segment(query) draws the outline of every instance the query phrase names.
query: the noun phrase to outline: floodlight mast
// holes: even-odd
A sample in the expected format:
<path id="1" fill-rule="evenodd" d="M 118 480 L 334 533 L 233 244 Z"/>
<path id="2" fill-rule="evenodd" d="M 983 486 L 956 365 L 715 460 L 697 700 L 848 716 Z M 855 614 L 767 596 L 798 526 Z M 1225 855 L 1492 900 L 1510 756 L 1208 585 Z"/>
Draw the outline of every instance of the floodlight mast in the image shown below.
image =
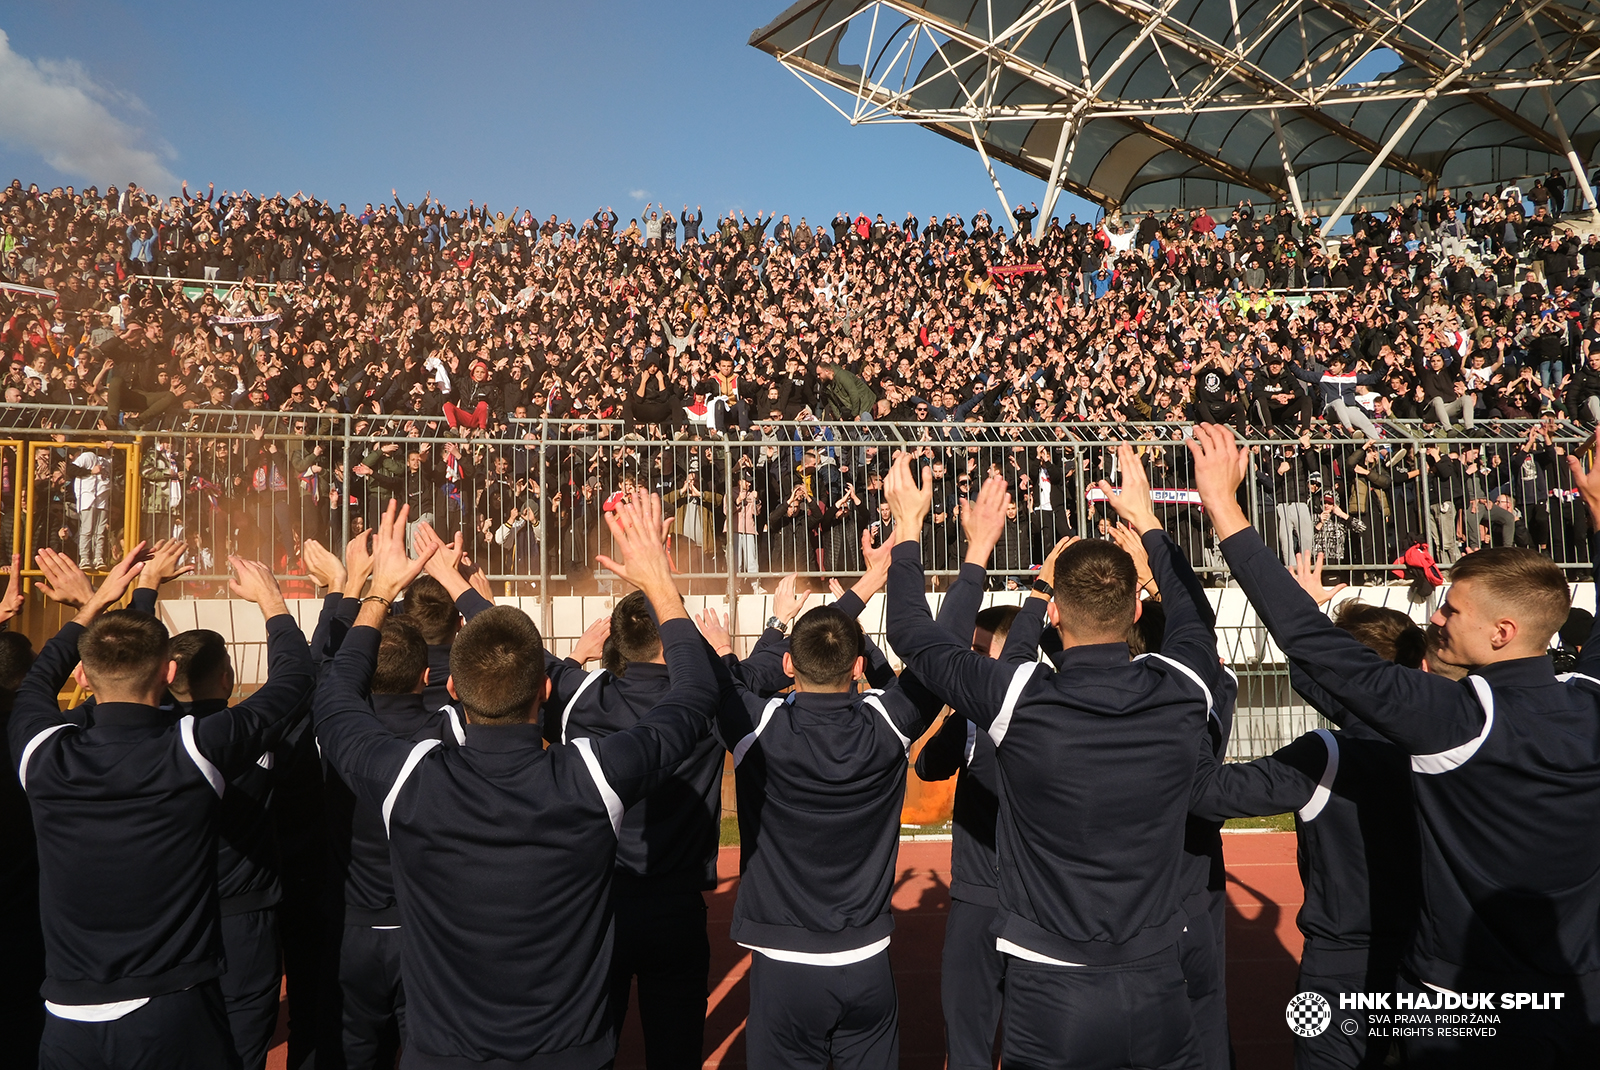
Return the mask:
<path id="1" fill-rule="evenodd" d="M 1564 163 L 1573 169 L 1586 208 L 1596 199 L 1584 165 L 1600 138 L 1587 130 L 1600 106 L 1600 0 L 1531 0 L 1517 6 L 1505 0 L 1412 0 L 1388 8 L 1372 0 L 1232 0 L 1225 6 L 1206 0 L 991 0 L 962 23 L 925 9 L 921 0 L 800 0 L 750 38 L 853 124 L 916 123 L 973 147 L 1007 209 L 994 161 L 1005 162 L 1047 182 L 1035 233 L 1043 232 L 1064 189 L 1116 211 L 1132 196 L 1147 206 L 1179 206 L 1187 183 L 1204 182 L 1232 196 L 1245 189 L 1291 205 L 1302 218 L 1310 206 L 1336 205 L 1321 227 L 1323 235 L 1371 188 L 1390 193 L 1514 179 Z M 865 56 L 840 56 L 856 27 L 866 31 Z M 1366 73 L 1384 56 L 1398 63 L 1386 76 Z M 1354 186 L 1341 177 L 1361 168 Z"/>

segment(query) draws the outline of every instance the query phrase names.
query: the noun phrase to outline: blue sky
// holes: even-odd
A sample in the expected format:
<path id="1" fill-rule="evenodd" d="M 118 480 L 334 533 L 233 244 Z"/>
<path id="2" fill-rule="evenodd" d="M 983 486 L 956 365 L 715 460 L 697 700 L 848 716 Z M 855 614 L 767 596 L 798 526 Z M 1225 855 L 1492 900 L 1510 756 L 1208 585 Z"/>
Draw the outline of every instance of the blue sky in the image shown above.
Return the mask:
<path id="1" fill-rule="evenodd" d="M 784 0 L 682 0 L 669 4 L 623 0 L 421 3 L 115 3 L 108 0 L 53 0 L 0 8 L 8 48 L 0 51 L 0 92 L 13 100 L 0 110 L 0 180 L 102 186 L 135 170 L 197 184 L 289 195 L 298 189 L 355 205 L 388 197 L 393 186 L 409 201 L 429 190 L 453 206 L 469 201 L 577 218 L 609 203 L 625 220 L 647 201 L 704 206 L 708 219 L 730 208 L 787 212 L 823 221 L 839 210 L 905 214 L 997 212 L 997 200 L 975 152 L 915 126 L 852 127 L 770 57 L 748 46 L 749 34 L 786 7 Z M 998 172 L 1011 202 L 1043 199 L 1043 182 L 1001 166 Z M 1094 217 L 1094 206 L 1064 194 L 1057 213 Z M 24 98 L 3 90 L 20 78 L 40 94 Z M 34 101 L 19 116 L 16 100 Z"/>

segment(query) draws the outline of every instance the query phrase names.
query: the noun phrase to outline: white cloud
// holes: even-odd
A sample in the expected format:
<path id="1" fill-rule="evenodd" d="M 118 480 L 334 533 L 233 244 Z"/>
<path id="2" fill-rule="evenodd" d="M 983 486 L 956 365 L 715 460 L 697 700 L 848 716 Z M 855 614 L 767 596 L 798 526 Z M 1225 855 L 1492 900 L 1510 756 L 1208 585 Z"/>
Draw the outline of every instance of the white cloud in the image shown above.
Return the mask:
<path id="1" fill-rule="evenodd" d="M 136 98 L 97 84 L 76 61 L 30 60 L 12 51 L 7 35 L 0 29 L 0 134 L 0 140 L 18 149 L 35 152 L 55 170 L 98 184 L 123 184 L 131 180 L 156 192 L 174 191 L 179 182 L 162 161 L 171 154 L 164 145 L 152 144 L 142 131 L 114 115 L 107 104 L 115 104 L 125 111 L 145 112 Z"/>
<path id="2" fill-rule="evenodd" d="M 636 189 L 629 192 L 629 196 L 636 201 L 644 201 L 651 196 L 649 191 L 644 189 Z"/>

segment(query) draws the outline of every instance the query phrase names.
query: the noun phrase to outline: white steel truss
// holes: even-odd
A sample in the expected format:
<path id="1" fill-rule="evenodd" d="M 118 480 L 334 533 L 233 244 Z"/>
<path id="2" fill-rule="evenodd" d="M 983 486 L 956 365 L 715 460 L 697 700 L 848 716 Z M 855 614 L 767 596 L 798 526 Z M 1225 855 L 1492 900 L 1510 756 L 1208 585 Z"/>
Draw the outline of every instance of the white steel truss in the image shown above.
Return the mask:
<path id="1" fill-rule="evenodd" d="M 1098 180 L 1101 160 L 1079 150 L 1088 133 L 1108 123 L 1148 140 L 1148 153 L 1178 152 L 1218 181 L 1299 203 L 1307 168 L 1361 170 L 1360 180 L 1331 192 L 1324 177 L 1322 200 L 1338 200 L 1340 215 L 1380 170 L 1389 169 L 1417 188 L 1436 189 L 1449 153 L 1407 151 L 1440 114 L 1468 104 L 1474 111 L 1458 125 L 1499 123 L 1497 140 L 1468 148 L 1489 153 L 1517 138 L 1524 149 L 1579 164 L 1600 138 L 1586 91 L 1565 108 L 1549 95 L 1600 80 L 1600 0 L 1084 0 L 802 0 L 751 38 L 852 124 L 917 123 L 981 148 L 985 166 L 997 158 L 1048 180 L 1041 228 L 1062 188 L 1117 207 L 1126 191 Z M 1255 113 L 1271 119 L 1251 145 L 1186 137 L 1184 123 L 1215 115 L 1217 128 L 1235 131 Z M 1044 124 L 1035 136 L 1003 133 L 1008 124 Z M 1389 55 L 1399 58 L 1389 74 L 1373 74 L 1374 58 Z"/>

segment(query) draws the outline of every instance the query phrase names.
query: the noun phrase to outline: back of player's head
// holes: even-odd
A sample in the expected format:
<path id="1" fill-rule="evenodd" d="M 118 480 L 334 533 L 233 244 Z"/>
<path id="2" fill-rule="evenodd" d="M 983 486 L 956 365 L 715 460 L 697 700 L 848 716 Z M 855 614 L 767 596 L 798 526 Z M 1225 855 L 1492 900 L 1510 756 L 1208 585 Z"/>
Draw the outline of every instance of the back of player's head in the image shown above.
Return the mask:
<path id="1" fill-rule="evenodd" d="M 1400 611 L 1349 599 L 1339 606 L 1333 616 L 1333 623 L 1385 659 L 1409 668 L 1419 668 L 1425 655 L 1426 638 L 1421 628 L 1408 616 Z"/>
<path id="2" fill-rule="evenodd" d="M 663 651 L 658 627 L 651 615 L 648 601 L 642 592 L 634 591 L 620 600 L 612 611 L 610 633 L 607 645 L 619 664 L 615 667 L 609 664 L 605 667 L 615 672 L 621 671 L 630 662 L 649 662 L 658 658 Z"/>
<path id="3" fill-rule="evenodd" d="M 207 629 L 192 629 L 172 637 L 170 645 L 170 658 L 177 666 L 170 687 L 172 694 L 181 699 L 188 699 L 198 694 L 204 694 L 225 681 L 231 662 L 225 638 L 218 632 Z"/>
<path id="4" fill-rule="evenodd" d="M 979 612 L 975 619 L 973 647 L 979 653 L 998 657 L 999 649 L 1003 646 L 1020 607 L 1012 605 L 990 606 Z"/>
<path id="5" fill-rule="evenodd" d="M 790 642 L 790 653 L 797 679 L 808 686 L 823 689 L 845 688 L 853 678 L 856 659 L 863 655 L 865 648 L 864 635 L 857 621 L 831 605 L 814 608 L 803 615 L 794 628 Z"/>
<path id="6" fill-rule="evenodd" d="M 13 691 L 17 689 L 33 663 L 35 656 L 30 640 L 22 632 L 0 632 L 0 690 Z"/>
<path id="7" fill-rule="evenodd" d="M 158 677 L 164 679 L 170 656 L 170 640 L 167 628 L 160 620 L 148 614 L 130 610 L 118 610 L 101 615 L 89 625 L 79 640 L 79 655 L 85 674 L 96 691 L 142 689 L 154 685 Z"/>
<path id="8" fill-rule="evenodd" d="M 422 575 L 412 582 L 405 592 L 405 615 L 420 632 L 427 645 L 443 645 L 451 642 L 460 624 L 460 614 L 442 584 L 431 576 Z"/>
<path id="9" fill-rule="evenodd" d="M 420 692 L 423 675 L 428 667 L 427 645 L 419 629 L 403 617 L 391 617 L 383 625 L 371 688 L 372 694 L 407 694 Z"/>
<path id="10" fill-rule="evenodd" d="M 460 630 L 450 651 L 451 682 L 466 714 L 473 723 L 499 725 L 526 723 L 534 718 L 545 680 L 544 650 L 539 630 L 522 610 L 508 606 L 496 606 L 480 612 Z"/>
<path id="11" fill-rule="evenodd" d="M 1550 559 L 1530 549 L 1515 547 L 1485 548 L 1461 558 L 1450 570 L 1451 584 L 1469 583 L 1476 598 L 1516 622 L 1528 645 L 1543 648 L 1567 619 L 1571 604 L 1569 589 L 1561 569 Z"/>
<path id="12" fill-rule="evenodd" d="M 1052 584 L 1061 625 L 1068 633 L 1083 641 L 1117 642 L 1125 639 L 1134 622 L 1138 603 L 1136 570 L 1132 557 L 1124 550 L 1109 540 L 1087 539 L 1073 543 L 1057 556 Z"/>

